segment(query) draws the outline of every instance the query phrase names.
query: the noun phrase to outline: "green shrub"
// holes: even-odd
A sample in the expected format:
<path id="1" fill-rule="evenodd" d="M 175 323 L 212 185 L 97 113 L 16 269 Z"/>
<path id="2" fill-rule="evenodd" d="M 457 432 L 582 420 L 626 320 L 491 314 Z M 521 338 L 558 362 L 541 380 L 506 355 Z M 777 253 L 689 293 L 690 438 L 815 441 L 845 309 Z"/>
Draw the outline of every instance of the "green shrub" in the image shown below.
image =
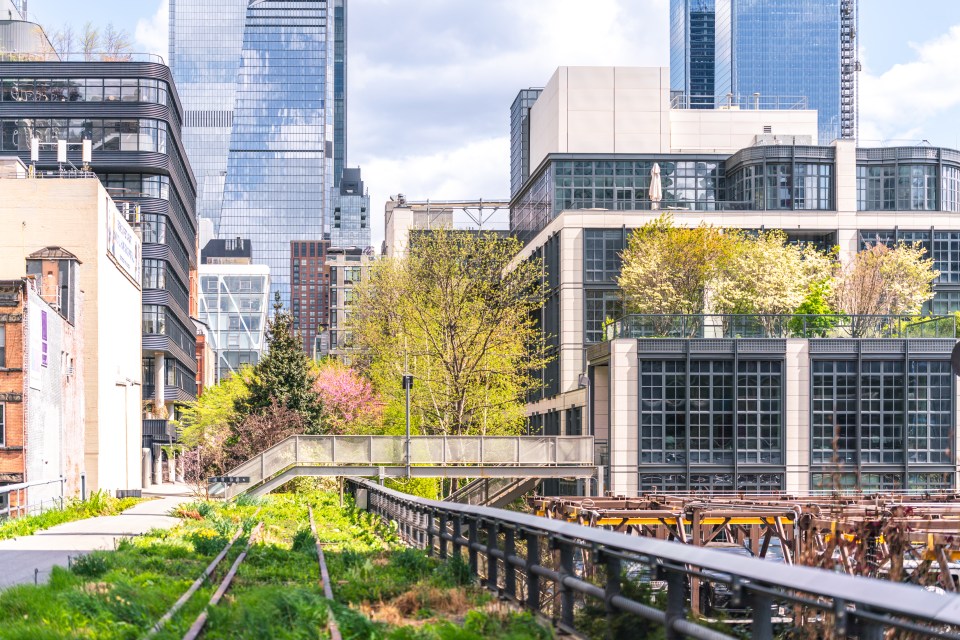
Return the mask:
<path id="1" fill-rule="evenodd" d="M 72 560 L 71 570 L 77 575 L 87 577 L 99 577 L 106 573 L 109 567 L 106 552 L 102 551 L 94 551 L 94 552 L 76 557 Z"/>
<path id="2" fill-rule="evenodd" d="M 316 541 L 310 527 L 304 527 L 298 530 L 293 537 L 291 550 L 299 552 L 306 553 L 312 556 L 316 556 Z"/>
<path id="3" fill-rule="evenodd" d="M 435 573 L 433 578 L 433 582 L 436 586 L 449 588 L 470 585 L 473 581 L 474 577 L 469 566 L 468 562 L 464 560 L 462 556 L 451 556 L 445 561 L 441 562 L 439 568 Z"/>

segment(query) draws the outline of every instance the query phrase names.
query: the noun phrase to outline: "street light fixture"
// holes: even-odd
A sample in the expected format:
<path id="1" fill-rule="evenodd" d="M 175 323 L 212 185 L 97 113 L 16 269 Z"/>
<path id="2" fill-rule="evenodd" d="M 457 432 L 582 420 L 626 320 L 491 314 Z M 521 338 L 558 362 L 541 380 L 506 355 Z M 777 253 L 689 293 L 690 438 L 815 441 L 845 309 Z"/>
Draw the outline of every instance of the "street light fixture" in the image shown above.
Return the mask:
<path id="1" fill-rule="evenodd" d="M 414 378 L 410 373 L 405 373 L 402 378 L 403 386 L 405 393 L 405 410 L 406 432 L 406 475 L 408 479 L 411 477 L 411 440 L 410 417 L 410 394 L 413 384 Z"/>

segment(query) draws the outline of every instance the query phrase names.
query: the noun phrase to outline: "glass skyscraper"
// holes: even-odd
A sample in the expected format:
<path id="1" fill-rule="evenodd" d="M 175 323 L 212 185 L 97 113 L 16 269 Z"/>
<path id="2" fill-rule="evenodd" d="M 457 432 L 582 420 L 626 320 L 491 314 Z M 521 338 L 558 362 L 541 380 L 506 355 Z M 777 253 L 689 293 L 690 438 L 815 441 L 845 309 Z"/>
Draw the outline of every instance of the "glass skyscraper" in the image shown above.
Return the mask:
<path id="1" fill-rule="evenodd" d="M 203 217 L 214 219 L 219 238 L 248 237 L 254 246 L 253 262 L 269 266 L 272 289 L 279 291 L 286 306 L 290 301 L 289 253 L 292 240 L 322 240 L 334 177 L 337 153 L 337 140 L 345 144 L 345 117 L 335 117 L 336 105 L 345 106 L 345 90 L 337 98 L 336 78 L 341 80 L 340 89 L 345 89 L 346 0 L 171 0 L 170 57 L 178 87 L 183 87 L 186 112 L 183 135 L 200 183 L 198 208 Z"/>
<path id="2" fill-rule="evenodd" d="M 671 0 L 671 89 L 685 94 L 686 105 L 696 108 L 722 107 L 728 104 L 764 107 L 790 107 L 790 98 L 805 97 L 808 108 L 818 110 L 821 143 L 826 143 L 838 137 L 851 138 L 856 135 L 856 57 L 855 52 L 856 0 Z"/>
<path id="3" fill-rule="evenodd" d="M 339 185 L 333 189 L 330 222 L 330 247 L 339 248 L 355 247 L 365 249 L 371 245 L 370 207 L 370 198 L 364 187 L 359 168 L 345 168 Z"/>

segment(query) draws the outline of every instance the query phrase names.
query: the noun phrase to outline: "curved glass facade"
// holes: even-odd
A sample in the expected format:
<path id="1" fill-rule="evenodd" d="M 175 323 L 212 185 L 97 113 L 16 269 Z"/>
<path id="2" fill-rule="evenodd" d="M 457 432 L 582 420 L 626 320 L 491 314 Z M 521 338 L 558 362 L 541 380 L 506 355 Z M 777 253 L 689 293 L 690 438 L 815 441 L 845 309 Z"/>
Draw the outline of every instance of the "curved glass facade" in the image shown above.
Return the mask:
<path id="1" fill-rule="evenodd" d="M 167 105 L 169 97 L 169 85 L 164 81 L 145 78 L 74 78 L 66 79 L 3 77 L 0 81 L 0 101 L 27 102 L 114 102 L 118 101 L 129 102 L 152 103 Z"/>
<path id="2" fill-rule="evenodd" d="M 168 390 L 164 398 L 188 401 L 195 395 L 195 345 L 189 319 L 189 270 L 195 263 L 196 222 L 193 209 L 196 185 L 180 141 L 182 113 L 169 69 L 161 64 L 126 61 L 87 61 L 83 62 L 5 63 L 0 74 L 0 151 L 13 152 L 29 163 L 31 137 L 42 142 L 38 170 L 58 169 L 54 144 L 58 139 L 68 142 L 68 158 L 73 165 L 81 166 L 81 142 L 92 140 L 92 168 L 122 211 L 139 209 L 143 235 L 143 291 L 145 336 L 162 334 L 170 340 L 144 340 L 143 352 L 151 359 L 158 350 L 168 354 L 168 386 L 178 386 L 176 391 Z M 144 398 L 149 401 L 156 392 L 151 377 L 144 379 Z"/>
<path id="3" fill-rule="evenodd" d="M 30 151 L 30 139 L 35 136 L 42 143 L 53 143 L 64 138 L 70 143 L 77 143 L 91 139 L 94 151 L 145 151 L 167 153 L 168 128 L 166 121 L 150 119 L 74 119 L 52 118 L 25 118 L 17 120 L 0 120 L 0 151 Z"/>

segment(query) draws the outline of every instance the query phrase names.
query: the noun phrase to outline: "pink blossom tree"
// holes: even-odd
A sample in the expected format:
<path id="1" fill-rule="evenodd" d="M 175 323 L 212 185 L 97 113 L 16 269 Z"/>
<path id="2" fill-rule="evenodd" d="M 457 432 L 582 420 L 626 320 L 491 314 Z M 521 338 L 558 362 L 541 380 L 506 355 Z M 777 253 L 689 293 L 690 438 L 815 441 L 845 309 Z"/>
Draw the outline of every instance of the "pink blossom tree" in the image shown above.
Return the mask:
<path id="1" fill-rule="evenodd" d="M 313 388 L 321 401 L 324 415 L 324 432 L 332 434 L 376 433 L 380 431 L 380 425 L 384 402 L 374 390 L 370 382 L 348 366 L 332 359 L 319 364 Z"/>

